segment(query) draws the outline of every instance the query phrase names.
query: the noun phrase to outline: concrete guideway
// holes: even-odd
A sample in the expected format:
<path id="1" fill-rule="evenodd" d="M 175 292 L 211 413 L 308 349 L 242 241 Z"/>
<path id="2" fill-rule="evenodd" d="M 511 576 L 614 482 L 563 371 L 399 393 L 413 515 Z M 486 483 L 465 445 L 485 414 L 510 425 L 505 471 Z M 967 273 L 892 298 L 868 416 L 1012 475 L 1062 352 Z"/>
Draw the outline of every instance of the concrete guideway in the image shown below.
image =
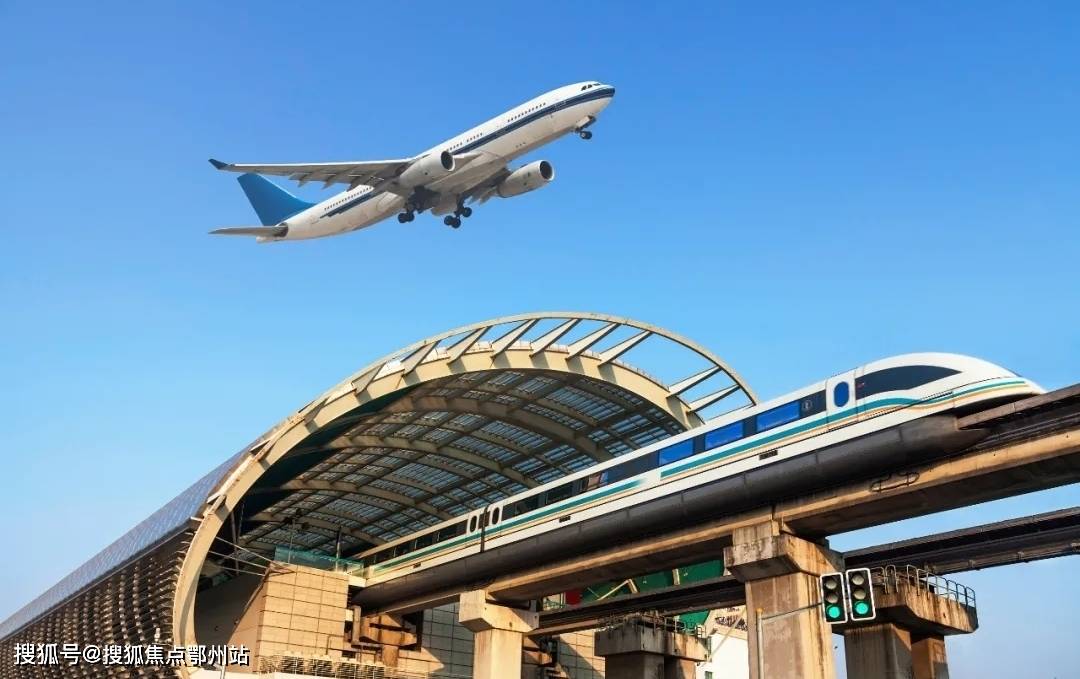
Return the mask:
<path id="1" fill-rule="evenodd" d="M 909 540 L 849 551 L 842 555 L 847 568 L 862 567 L 880 568 L 893 564 L 915 564 L 934 574 L 943 575 L 981 568 L 1070 555 L 1080 554 L 1080 506 L 1045 514 L 993 523 Z M 536 635 L 553 634 L 596 628 L 606 619 L 646 609 L 670 616 L 702 610 L 745 605 L 745 589 L 732 575 L 722 577 L 542 612 Z"/>

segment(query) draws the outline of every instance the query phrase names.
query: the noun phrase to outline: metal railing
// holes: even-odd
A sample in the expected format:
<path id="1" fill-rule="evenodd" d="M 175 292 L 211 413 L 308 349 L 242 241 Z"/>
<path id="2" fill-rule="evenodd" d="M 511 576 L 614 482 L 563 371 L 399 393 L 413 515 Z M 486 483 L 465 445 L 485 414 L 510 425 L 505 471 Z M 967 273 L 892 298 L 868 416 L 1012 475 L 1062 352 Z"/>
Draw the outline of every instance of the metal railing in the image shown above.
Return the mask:
<path id="1" fill-rule="evenodd" d="M 336 572 L 343 572 L 348 574 L 361 573 L 364 567 L 363 562 L 335 557 L 315 552 L 294 549 L 278 546 L 274 553 L 274 561 L 306 566 Z"/>
<path id="2" fill-rule="evenodd" d="M 902 588 L 914 589 L 918 592 L 950 599 L 968 608 L 976 608 L 976 597 L 973 589 L 924 569 L 913 566 L 898 567 L 894 565 L 870 569 L 875 586 L 879 585 L 885 593 L 896 593 Z"/>
<path id="3" fill-rule="evenodd" d="M 656 612 L 644 612 L 619 615 L 601 619 L 600 629 L 610 629 L 627 624 L 631 624 L 643 627 L 648 627 L 668 632 L 687 634 L 699 637 L 704 637 L 704 629 L 701 625 L 692 626 L 688 625 L 675 616 L 666 616 Z"/>
<path id="4" fill-rule="evenodd" d="M 465 675 L 436 672 L 412 672 L 389 667 L 345 659 L 315 658 L 296 655 L 271 655 L 256 658 L 256 671 L 261 674 L 285 673 L 319 677 L 330 677 L 338 679 L 471 679 Z"/>

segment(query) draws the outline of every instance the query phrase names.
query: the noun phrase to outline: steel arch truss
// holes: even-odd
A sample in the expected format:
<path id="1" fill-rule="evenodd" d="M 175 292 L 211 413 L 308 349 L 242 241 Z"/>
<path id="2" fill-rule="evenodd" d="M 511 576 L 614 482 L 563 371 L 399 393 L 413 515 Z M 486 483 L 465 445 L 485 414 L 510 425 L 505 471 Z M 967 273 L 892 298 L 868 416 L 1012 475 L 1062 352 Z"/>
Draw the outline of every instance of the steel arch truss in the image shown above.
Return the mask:
<path id="1" fill-rule="evenodd" d="M 283 545 L 350 555 L 516 493 L 679 432 L 700 421 L 700 411 L 732 396 L 755 400 L 742 381 L 721 360 L 695 344 L 666 331 L 631 320 L 593 314 L 554 313 L 496 319 L 419 342 L 372 364 L 311 405 L 301 414 L 306 425 L 316 422 L 327 404 L 346 395 L 344 384 L 359 401 L 385 392 L 376 383 L 385 381 L 401 387 L 401 395 L 374 411 L 349 413 L 319 428 L 334 434 L 296 447 L 284 459 L 309 458 L 314 463 L 281 483 L 257 484 L 248 497 L 271 496 L 274 502 L 242 517 L 234 543 L 266 553 Z M 666 386 L 625 362 L 622 357 L 652 337 L 701 358 L 701 369 Z M 639 394 L 606 377 L 627 370 L 650 384 Z M 716 387 L 687 402 L 678 396 L 709 381 Z"/>
<path id="2" fill-rule="evenodd" d="M 282 546 L 350 555 L 701 424 L 706 409 L 757 402 L 743 380 L 716 355 L 687 339 L 660 328 L 629 319 L 591 313 L 553 312 L 504 317 L 456 329 L 418 342 L 375 361 L 286 419 L 169 505 L 152 536 L 156 541 L 183 534 L 181 549 L 171 552 L 179 566 L 167 584 L 168 594 L 155 595 L 153 607 L 172 601 L 161 641 L 182 645 L 196 643 L 194 622 L 197 591 L 254 553 L 269 556 Z M 29 605 L 4 643 L 19 639 L 27 625 L 37 629 L 65 611 L 69 597 L 58 602 Z M 143 554 L 103 564 L 80 576 L 91 584 L 59 583 L 57 591 L 92 592 L 117 570 L 147 556 Z M 659 368 L 671 364 L 690 366 L 686 375 L 664 381 L 639 368 L 660 355 Z M 126 554 L 148 539 L 135 536 L 121 538 Z"/>

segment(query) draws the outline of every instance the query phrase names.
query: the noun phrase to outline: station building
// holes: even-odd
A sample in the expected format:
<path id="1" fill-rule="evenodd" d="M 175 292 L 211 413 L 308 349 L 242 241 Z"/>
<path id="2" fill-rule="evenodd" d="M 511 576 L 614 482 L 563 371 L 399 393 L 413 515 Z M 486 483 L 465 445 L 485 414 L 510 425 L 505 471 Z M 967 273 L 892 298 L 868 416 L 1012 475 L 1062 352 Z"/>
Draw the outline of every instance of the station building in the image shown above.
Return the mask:
<path id="1" fill-rule="evenodd" d="M 0 625 L 0 677 L 125 677 L 318 676 L 404 678 L 474 676 L 472 633 L 459 622 L 458 603 L 445 603 L 399 615 L 383 615 L 354 606 L 351 595 L 364 587 L 362 552 L 698 425 L 714 413 L 757 402 L 754 393 L 731 367 L 707 348 L 667 330 L 630 319 L 590 313 L 535 313 L 500 318 L 459 328 L 417 342 L 374 361 L 284 419 Z M 527 641 L 523 654 L 523 677 L 598 679 L 606 674 L 591 631 L 576 631 Z M 708 657 L 697 663 L 697 677 L 745 676 L 746 642 L 738 611 L 704 612 L 675 624 L 704 637 Z M 51 644 L 129 648 L 150 645 L 189 653 L 177 666 L 96 662 L 15 664 L 20 651 Z M 244 647 L 249 665 L 224 668 L 204 647 Z M 591 596 L 618 596 L 618 589 L 648 586 L 634 583 L 581 583 Z M 581 598 L 580 590 L 533 602 L 534 610 Z"/>

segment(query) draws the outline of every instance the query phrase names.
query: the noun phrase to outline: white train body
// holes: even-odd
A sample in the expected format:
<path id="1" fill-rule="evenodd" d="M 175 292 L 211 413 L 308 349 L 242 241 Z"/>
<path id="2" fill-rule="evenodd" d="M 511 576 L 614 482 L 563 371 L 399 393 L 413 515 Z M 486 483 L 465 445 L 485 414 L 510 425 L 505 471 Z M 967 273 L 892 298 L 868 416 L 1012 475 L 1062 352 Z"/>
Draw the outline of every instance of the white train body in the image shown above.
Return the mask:
<path id="1" fill-rule="evenodd" d="M 385 583 L 388 597 L 418 592 L 420 573 L 439 566 L 458 563 L 457 576 L 439 577 L 444 582 L 485 575 L 484 568 L 497 570 L 511 565 L 505 556 L 466 566 L 474 555 L 527 553 L 542 540 L 563 534 L 584 552 L 601 546 L 621 529 L 630 537 L 695 517 L 703 518 L 750 506 L 768 504 L 798 490 L 838 484 L 851 472 L 870 473 L 971 445 L 981 434 L 955 430 L 955 416 L 1044 391 L 1038 385 L 992 363 L 961 355 L 923 352 L 880 360 L 760 404 L 730 412 L 692 430 L 588 468 L 363 553 L 364 575 L 368 588 Z M 396 587 L 392 581 L 404 578 L 415 583 Z"/>

